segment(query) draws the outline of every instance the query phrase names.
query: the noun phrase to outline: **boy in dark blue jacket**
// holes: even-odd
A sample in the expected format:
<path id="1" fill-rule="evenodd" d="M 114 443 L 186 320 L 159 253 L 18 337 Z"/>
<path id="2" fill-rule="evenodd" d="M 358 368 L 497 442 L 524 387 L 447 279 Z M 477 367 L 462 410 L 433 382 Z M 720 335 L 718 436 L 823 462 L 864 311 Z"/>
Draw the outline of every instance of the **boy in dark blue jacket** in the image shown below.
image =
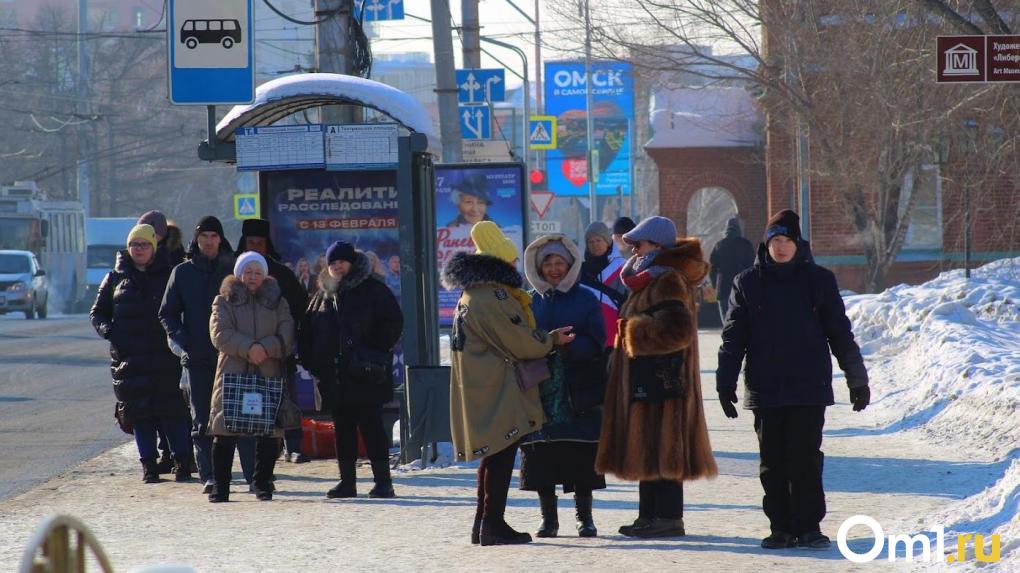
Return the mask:
<path id="1" fill-rule="evenodd" d="M 827 549 L 831 540 L 820 532 L 820 523 L 826 512 L 822 480 L 823 454 L 820 450 L 826 405 L 834 405 L 830 348 L 845 374 L 855 412 L 863 410 L 871 400 L 867 373 L 833 273 L 814 263 L 808 243 L 801 240 L 799 216 L 791 210 L 782 210 L 769 220 L 764 243 L 760 245 L 755 265 L 736 276 L 729 301 L 730 310 L 724 326 L 716 376 L 720 402 L 728 418 L 737 418 L 737 379 L 746 355 L 744 407 L 753 411 L 760 452 L 760 478 L 764 491 L 763 508 L 770 521 L 771 534 L 762 541 L 762 548 L 773 549 L 797 546 L 814 549 Z"/>

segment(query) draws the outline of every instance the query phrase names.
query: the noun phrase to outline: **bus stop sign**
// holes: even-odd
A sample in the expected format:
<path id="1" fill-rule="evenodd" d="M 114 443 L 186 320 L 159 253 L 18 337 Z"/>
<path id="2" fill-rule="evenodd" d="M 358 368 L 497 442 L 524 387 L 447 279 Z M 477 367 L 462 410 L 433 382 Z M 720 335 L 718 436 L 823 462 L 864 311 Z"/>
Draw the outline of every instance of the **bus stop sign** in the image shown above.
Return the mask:
<path id="1" fill-rule="evenodd" d="M 167 33 L 168 90 L 171 103 L 181 105 L 245 104 L 253 102 L 255 91 L 253 0 L 168 0 Z"/>

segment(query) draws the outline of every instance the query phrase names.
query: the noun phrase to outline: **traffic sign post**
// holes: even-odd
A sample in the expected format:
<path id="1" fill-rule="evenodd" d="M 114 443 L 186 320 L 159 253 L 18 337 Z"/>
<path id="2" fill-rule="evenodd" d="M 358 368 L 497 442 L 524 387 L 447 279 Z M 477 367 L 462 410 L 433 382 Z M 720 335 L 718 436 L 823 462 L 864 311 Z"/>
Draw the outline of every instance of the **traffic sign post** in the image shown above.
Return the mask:
<path id="1" fill-rule="evenodd" d="M 199 105 L 244 104 L 253 102 L 255 93 L 254 33 L 252 0 L 170 0 L 168 4 L 167 31 L 168 93 L 171 103 L 179 105 Z"/>
<path id="2" fill-rule="evenodd" d="M 531 150 L 545 150 L 556 149 L 557 145 L 557 118 L 554 116 L 531 116 L 529 123 L 529 145 Z"/>
<path id="3" fill-rule="evenodd" d="M 458 102 L 471 104 L 500 102 L 505 101 L 505 69 L 475 69 L 456 69 L 456 81 L 458 88 Z"/>
<path id="4" fill-rule="evenodd" d="M 258 194 L 235 194 L 233 203 L 234 205 L 234 218 L 238 220 L 253 219 L 259 217 L 260 209 Z"/>
<path id="5" fill-rule="evenodd" d="M 532 209 L 534 210 L 540 219 L 547 213 L 555 197 L 554 193 L 550 192 L 532 191 L 530 194 L 530 201 Z"/>
<path id="6" fill-rule="evenodd" d="M 461 137 L 466 140 L 481 139 L 491 139 L 491 115 L 490 108 L 486 105 L 462 105 L 458 107 L 461 126 Z"/>

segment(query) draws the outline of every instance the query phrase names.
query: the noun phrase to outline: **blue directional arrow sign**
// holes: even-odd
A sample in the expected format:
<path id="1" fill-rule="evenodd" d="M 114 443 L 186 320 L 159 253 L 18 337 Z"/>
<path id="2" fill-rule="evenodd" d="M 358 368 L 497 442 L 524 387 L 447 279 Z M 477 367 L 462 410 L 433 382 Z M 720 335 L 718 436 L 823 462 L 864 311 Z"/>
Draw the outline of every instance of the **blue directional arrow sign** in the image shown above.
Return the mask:
<path id="1" fill-rule="evenodd" d="M 505 101 L 505 69 L 458 69 L 456 73 L 456 81 L 458 88 L 458 102 L 465 103 L 500 102 Z"/>
<path id="2" fill-rule="evenodd" d="M 461 127 L 461 138 L 466 140 L 471 139 L 478 140 L 491 138 L 491 119 L 490 108 L 485 105 L 460 105 L 458 109 Z"/>
<path id="3" fill-rule="evenodd" d="M 402 20 L 405 18 L 404 13 L 404 5 L 403 0 L 358 0 L 356 3 L 358 17 L 363 19 L 364 22 L 393 20 Z"/>

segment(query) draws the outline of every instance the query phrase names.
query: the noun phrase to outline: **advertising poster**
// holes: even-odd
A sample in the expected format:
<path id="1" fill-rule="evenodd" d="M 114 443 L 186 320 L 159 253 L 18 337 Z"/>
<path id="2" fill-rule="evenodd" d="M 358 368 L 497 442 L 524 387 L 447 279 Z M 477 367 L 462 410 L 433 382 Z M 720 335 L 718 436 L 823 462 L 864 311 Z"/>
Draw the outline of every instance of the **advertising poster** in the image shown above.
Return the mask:
<path id="1" fill-rule="evenodd" d="M 292 267 L 300 278 L 306 271 L 316 275 L 326 271 L 325 251 L 328 246 L 339 239 L 349 242 L 369 256 L 375 275 L 387 285 L 399 300 L 400 292 L 400 273 L 398 215 L 396 172 L 392 170 L 350 171 L 299 170 L 279 172 L 263 172 L 261 183 L 263 212 L 271 223 L 272 242 L 285 264 Z M 394 383 L 399 384 L 403 378 L 402 354 L 398 346 L 394 367 Z"/>
<path id="2" fill-rule="evenodd" d="M 436 182 L 437 266 L 440 272 L 452 256 L 459 252 L 474 252 L 475 246 L 470 236 L 471 227 L 477 222 L 489 219 L 499 225 L 505 235 L 513 241 L 523 255 L 524 247 L 525 200 L 523 194 L 523 168 L 520 164 L 504 165 L 482 164 L 466 165 L 438 165 L 435 169 Z M 438 306 L 441 326 L 450 326 L 457 301 L 462 293 L 458 290 L 448 290 L 440 285 Z M 523 265 L 518 265 L 519 270 L 523 271 Z"/>
<path id="3" fill-rule="evenodd" d="M 592 89 L 593 143 L 595 149 L 598 175 L 596 191 L 599 196 L 631 195 L 631 146 L 634 105 L 632 65 L 619 62 L 592 62 Z M 547 62 L 545 66 L 545 114 L 557 117 L 557 148 L 547 152 L 548 189 L 558 196 L 588 196 L 586 94 L 587 85 L 584 62 Z"/>

